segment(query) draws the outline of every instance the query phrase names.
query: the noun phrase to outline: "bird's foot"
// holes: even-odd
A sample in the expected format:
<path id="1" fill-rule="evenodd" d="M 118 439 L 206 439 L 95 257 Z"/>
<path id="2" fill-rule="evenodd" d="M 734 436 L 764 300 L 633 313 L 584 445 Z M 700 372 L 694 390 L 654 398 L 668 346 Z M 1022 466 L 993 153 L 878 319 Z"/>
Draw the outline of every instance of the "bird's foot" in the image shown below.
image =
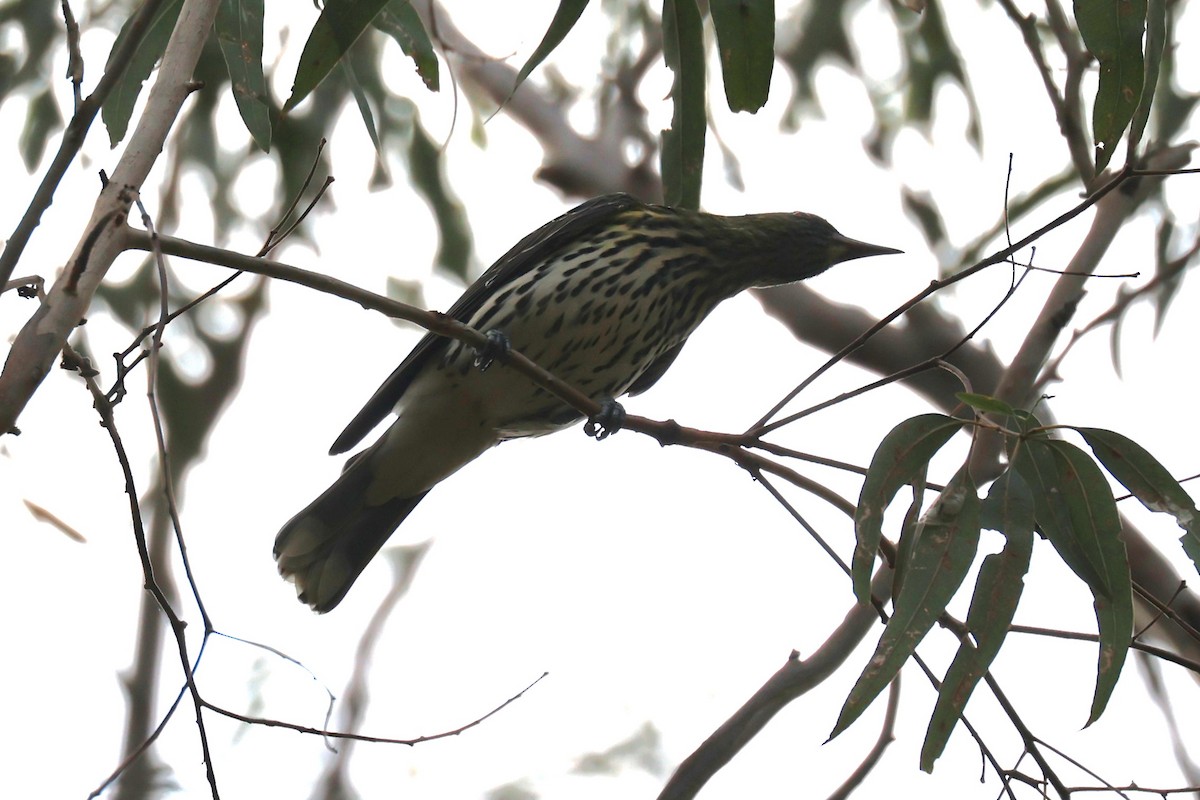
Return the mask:
<path id="1" fill-rule="evenodd" d="M 584 431 L 588 436 L 600 441 L 618 432 L 624 424 L 626 413 L 622 405 L 615 400 L 609 399 L 602 402 L 600 411 L 589 418 L 584 427 Z"/>
<path id="2" fill-rule="evenodd" d="M 507 335 L 497 329 L 492 329 L 484 333 L 487 341 L 483 346 L 476 349 L 476 357 L 473 364 L 482 372 L 486 371 L 497 358 L 504 358 L 512 351 L 511 343 Z"/>

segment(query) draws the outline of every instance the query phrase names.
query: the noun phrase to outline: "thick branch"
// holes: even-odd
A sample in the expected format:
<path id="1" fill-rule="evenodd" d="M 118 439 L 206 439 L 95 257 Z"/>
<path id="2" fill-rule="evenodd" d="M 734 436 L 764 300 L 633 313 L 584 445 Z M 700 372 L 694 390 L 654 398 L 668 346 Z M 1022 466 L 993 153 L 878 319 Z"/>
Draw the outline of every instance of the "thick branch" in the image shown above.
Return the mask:
<path id="1" fill-rule="evenodd" d="M 186 0 L 171 38 L 144 111 L 108 184 L 100 193 L 91 216 L 70 260 L 38 310 L 17 335 L 0 376 L 0 434 L 13 431 L 18 417 L 48 373 L 76 325 L 85 317 L 95 291 L 117 255 L 123 250 L 125 222 L 131 204 L 157 158 L 187 95 L 192 91 L 191 76 L 215 17 L 218 0 Z"/>
<path id="2" fill-rule="evenodd" d="M 798 697 L 819 685 L 840 666 L 878 621 L 879 614 L 873 605 L 855 603 L 847 613 L 843 621 L 820 648 L 807 659 L 801 659 L 798 652 L 793 652 L 786 662 L 755 694 L 680 765 L 660 794 L 658 800 L 683 800 L 694 797 L 711 777 L 726 764 L 784 707 Z M 877 573 L 872 584 L 872 594 L 876 597 L 888 597 L 891 591 L 892 570 L 883 566 Z"/>

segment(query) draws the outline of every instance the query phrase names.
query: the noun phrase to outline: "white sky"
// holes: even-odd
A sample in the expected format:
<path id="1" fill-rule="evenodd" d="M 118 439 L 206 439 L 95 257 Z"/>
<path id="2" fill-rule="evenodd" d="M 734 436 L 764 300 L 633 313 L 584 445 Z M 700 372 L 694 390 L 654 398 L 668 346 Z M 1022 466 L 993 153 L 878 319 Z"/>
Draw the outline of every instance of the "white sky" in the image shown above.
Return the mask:
<path id="1" fill-rule="evenodd" d="M 599 445 L 574 430 L 541 440 L 510 443 L 465 468 L 424 500 L 393 541 L 435 540 L 411 590 L 385 631 L 373 664 L 367 733 L 410 737 L 457 727 L 486 712 L 547 670 L 550 676 L 502 714 L 462 736 L 413 748 L 358 745 L 351 773 L 364 796 L 468 797 L 514 781 L 547 797 L 653 796 L 673 768 L 796 650 L 817 648 L 853 602 L 847 582 L 781 508 L 731 463 L 625 433 Z M 9 736 L 5 793 L 15 797 L 83 797 L 116 764 L 124 710 L 119 675 L 129 664 L 141 582 L 118 465 L 77 378 L 55 371 L 20 420 L 24 435 L 0 442 L 0 513 L 10 553 L 0 564 L 10 597 L 0 614 L 10 648 L 3 666 Z M 270 293 L 271 314 L 256 328 L 244 385 L 185 489 L 184 530 L 208 608 L 220 630 L 289 652 L 341 694 L 361 628 L 387 587 L 388 568 L 374 564 L 335 613 L 318 618 L 297 603 L 269 557 L 275 530 L 335 477 L 341 463 L 324 455 L 328 443 L 419 335 L 342 301 L 279 284 Z M 711 96 L 721 134 L 741 157 L 746 193 L 727 188 L 712 145 L 703 202 L 718 213 L 798 209 L 820 212 L 848 235 L 902 248 L 908 255 L 853 263 L 813 281 L 822 292 L 883 314 L 934 278 L 936 263 L 898 207 L 900 183 L 937 194 L 956 242 L 991 223 L 1001 206 L 1008 153 L 1015 157 L 1014 194 L 1057 170 L 1064 156 L 1041 88 L 1013 89 L 1029 76 L 1023 51 L 998 9 L 972 6 L 951 20 L 961 50 L 971 54 L 986 140 L 982 158 L 961 142 L 966 106 L 957 89 L 942 89 L 932 138 L 902 134 L 890 173 L 864 165 L 860 143 L 872 124 L 866 98 L 853 79 L 830 67 L 816 79 L 826 116 L 791 136 L 777 135 L 789 88 L 782 69 L 763 113 L 733 117 Z M 1193 388 L 1191 345 L 1200 337 L 1195 286 L 1186 284 L 1156 341 L 1148 304 L 1133 309 L 1124 327 L 1124 380 L 1109 368 L 1106 333 L 1087 339 L 1067 365 L 1053 407 L 1062 421 L 1117 429 L 1144 444 L 1180 476 L 1196 472 L 1195 429 L 1175 398 Z M 997 662 L 997 675 L 1037 734 L 1115 780 L 1180 786 L 1159 715 L 1151 711 L 1132 660 L 1104 719 L 1084 732 L 1096 657 L 1090 645 L 1013 637 Z M 741 430 L 822 361 L 741 297 L 727 303 L 696 334 L 667 379 L 626 406 L 633 413 L 719 430 Z M 332 135 L 336 210 L 311 221 L 321 253 L 289 246 L 278 257 L 381 292 L 388 274 L 426 279 L 434 248 L 428 213 L 395 164 L 396 188 L 368 193 L 370 141 L 350 108 Z M 397 52 L 391 69 L 436 136 L 450 135 L 449 173 L 467 208 L 484 263 L 564 208 L 560 198 L 531 179 L 541 153 L 502 115 L 489 123 L 486 151 L 471 144 L 464 114 L 453 128 L 450 96 L 427 97 Z M 824 796 L 860 761 L 877 735 L 882 702 L 837 741 L 821 745 L 874 642 L 871 638 L 832 681 L 790 707 L 707 788 L 704 798 Z M 321 740 L 276 730 L 248 729 L 208 716 L 223 798 L 306 795 L 326 756 Z M 980 788 L 978 752 L 959 730 L 931 777 L 915 767 L 933 696 L 923 676 L 906 669 L 899 736 L 862 795 L 995 796 L 995 778 Z M 322 725 L 325 693 L 297 669 L 245 646 L 216 641 L 199 675 L 212 700 L 261 714 Z M 889 427 L 926 407 L 909 395 L 891 392 L 837 407 L 780 435 L 782 443 L 863 465 Z M 95 172 L 115 160 L 98 125 L 19 269 L 49 274 L 67 257 L 96 188 Z M 1042 542 L 1017 621 L 1087 631 L 1094 627 L 1089 598 Z M 542 1 L 514 28 L 502 4 L 482 4 L 454 20 L 487 51 L 525 59 L 556 4 Z M 617 776 L 576 776 L 575 759 L 633 736 L 648 720 L 662 734 L 663 773 L 626 766 Z M 161 748 L 186 796 L 207 795 L 190 710 L 173 720 Z M 987 331 L 1001 357 L 1009 356 L 1054 278 L 1035 275 Z M 117 420 L 144 489 L 154 451 L 139 372 Z M 602 39 L 596 7 L 568 42 L 567 77 L 589 86 Z M 1151 270 L 1152 223 L 1141 220 L 1122 234 L 1103 271 Z M 987 312 L 1008 282 L 1000 269 L 960 287 L 945 303 L 970 321 Z M 968 710 L 1009 767 L 1020 744 L 982 691 Z M 1091 220 L 1088 214 L 1038 244 L 1038 264 L 1062 267 Z M 836 514 L 792 491 L 804 514 L 847 554 L 851 527 Z M 211 241 L 202 185 L 192 180 L 180 236 Z M 1197 741 L 1195 685 L 1169 664 L 1164 671 L 1180 702 L 1175 712 Z M 17 218 L 36 180 L 13 168 L 2 208 L 6 231 Z M 88 536 L 82 546 L 28 517 L 22 499 L 43 505 Z M 123 349 L 130 337 L 97 315 L 88 329 L 96 353 Z M 866 375 L 839 367 L 806 396 L 811 403 L 860 384 Z M 0 297 L 0 330 L 9 338 L 33 308 L 10 293 Z M 1082 324 L 1109 306 L 1119 283 L 1096 282 L 1075 319 Z M 1198 216 L 1193 178 L 1183 178 L 1168 190 L 1183 220 Z M 1177 561 L 1174 523 L 1133 513 Z M 882 77 L 895 67 L 895 46 L 882 39 L 862 57 Z M 18 102 L 0 112 L 0 134 L 10 155 L 24 115 Z M 83 47 L 94 80 L 112 37 L 90 30 Z M 425 288 L 431 307 L 448 307 L 459 289 L 436 277 Z M 223 271 L 177 262 L 190 287 L 210 286 Z M 943 668 L 954 649 L 937 631 L 921 651 Z M 1074 202 L 1064 197 L 1022 225 L 1026 232 Z M 263 233 L 239 232 L 231 246 L 253 251 Z M 855 481 L 827 476 L 848 498 L 857 497 Z M 255 177 L 246 181 L 246 206 L 256 207 Z M 178 673 L 170 650 L 165 674 Z"/>

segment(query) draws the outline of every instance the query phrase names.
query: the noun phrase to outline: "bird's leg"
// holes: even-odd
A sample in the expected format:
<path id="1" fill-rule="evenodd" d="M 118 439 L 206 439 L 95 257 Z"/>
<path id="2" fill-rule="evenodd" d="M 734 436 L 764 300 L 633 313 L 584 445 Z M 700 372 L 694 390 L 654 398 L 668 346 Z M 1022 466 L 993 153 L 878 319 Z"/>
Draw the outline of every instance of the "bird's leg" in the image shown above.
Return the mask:
<path id="1" fill-rule="evenodd" d="M 485 334 L 487 341 L 483 346 L 476 349 L 476 357 L 473 364 L 482 372 L 486 371 L 492 364 L 496 358 L 505 358 L 511 351 L 511 343 L 506 334 L 497 329 L 490 329 Z"/>
<path id="2" fill-rule="evenodd" d="M 608 399 L 601 402 L 601 409 L 597 414 L 590 417 L 583 428 L 587 435 L 600 441 L 619 431 L 623 425 L 626 413 L 622 405 L 614 399 Z"/>

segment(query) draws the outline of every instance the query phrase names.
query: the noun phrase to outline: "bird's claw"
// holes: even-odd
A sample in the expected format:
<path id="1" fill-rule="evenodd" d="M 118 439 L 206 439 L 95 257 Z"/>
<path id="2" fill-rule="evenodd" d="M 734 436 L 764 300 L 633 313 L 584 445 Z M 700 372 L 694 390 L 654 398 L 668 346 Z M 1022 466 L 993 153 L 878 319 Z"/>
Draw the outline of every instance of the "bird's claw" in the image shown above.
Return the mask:
<path id="1" fill-rule="evenodd" d="M 507 335 L 497 329 L 492 329 L 484 333 L 487 341 L 484 345 L 476 349 L 476 357 L 473 364 L 482 372 L 486 371 L 497 358 L 505 358 L 511 351 L 511 343 Z"/>
<path id="2" fill-rule="evenodd" d="M 591 416 L 585 424 L 584 431 L 588 436 L 600 441 L 618 432 L 624 424 L 626 413 L 622 405 L 614 399 L 602 401 L 600 411 L 595 415 Z"/>

